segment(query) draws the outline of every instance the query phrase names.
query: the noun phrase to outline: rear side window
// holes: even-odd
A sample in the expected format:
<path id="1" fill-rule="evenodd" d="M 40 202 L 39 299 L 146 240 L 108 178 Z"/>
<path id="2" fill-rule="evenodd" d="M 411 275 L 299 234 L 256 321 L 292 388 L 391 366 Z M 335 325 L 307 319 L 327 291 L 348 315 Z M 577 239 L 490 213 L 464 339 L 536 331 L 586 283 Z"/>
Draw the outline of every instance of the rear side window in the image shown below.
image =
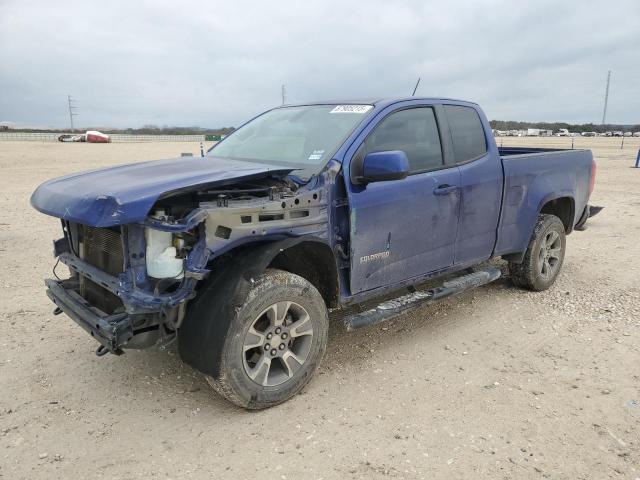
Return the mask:
<path id="1" fill-rule="evenodd" d="M 419 107 L 398 111 L 386 117 L 365 140 L 365 149 L 366 153 L 395 150 L 401 150 L 406 154 L 409 162 L 410 172 L 418 172 L 443 166 L 443 158 L 438 130 L 433 109 L 428 107 Z"/>
<path id="2" fill-rule="evenodd" d="M 487 152 L 487 148 L 483 127 L 479 117 L 475 109 L 468 107 L 461 106 L 445 105 L 444 107 L 449 125 L 452 138 L 455 162 L 462 163 L 480 156 Z"/>

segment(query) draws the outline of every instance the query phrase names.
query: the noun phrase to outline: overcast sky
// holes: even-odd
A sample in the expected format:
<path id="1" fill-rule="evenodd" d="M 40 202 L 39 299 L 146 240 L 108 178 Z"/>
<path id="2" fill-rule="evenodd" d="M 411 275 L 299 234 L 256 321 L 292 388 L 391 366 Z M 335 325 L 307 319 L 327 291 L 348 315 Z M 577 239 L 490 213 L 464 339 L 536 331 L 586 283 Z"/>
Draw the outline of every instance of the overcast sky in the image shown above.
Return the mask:
<path id="1" fill-rule="evenodd" d="M 137 127 L 145 124 L 216 127 L 235 126 L 260 111 L 281 103 L 281 84 L 286 84 L 288 103 L 319 99 L 409 96 L 418 77 L 422 78 L 417 95 L 460 98 L 479 102 L 489 118 L 535 121 L 601 122 L 607 69 L 613 70 L 607 120 L 612 123 L 640 123 L 640 0 L 562 2 L 557 0 L 514 1 L 314 1 L 119 1 L 97 2 L 0 0 L 0 120 L 30 125 L 68 127 L 67 93 L 77 100 L 79 126 Z"/>

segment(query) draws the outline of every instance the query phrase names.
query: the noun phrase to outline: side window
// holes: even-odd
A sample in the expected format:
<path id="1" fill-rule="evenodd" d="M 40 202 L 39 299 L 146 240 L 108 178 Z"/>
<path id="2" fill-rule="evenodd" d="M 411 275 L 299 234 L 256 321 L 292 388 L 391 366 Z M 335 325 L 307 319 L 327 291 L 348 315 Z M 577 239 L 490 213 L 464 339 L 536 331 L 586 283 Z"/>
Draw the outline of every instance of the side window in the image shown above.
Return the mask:
<path id="1" fill-rule="evenodd" d="M 446 105 L 444 106 L 452 138 L 454 155 L 456 163 L 461 163 L 478 157 L 487 152 L 485 135 L 481 121 L 475 109 L 468 107 L 460 106 Z"/>
<path id="2" fill-rule="evenodd" d="M 433 109 L 428 107 L 422 107 L 403 110 L 393 113 L 385 118 L 365 140 L 365 153 L 394 150 L 401 150 L 407 155 L 411 172 L 417 172 L 439 167 L 443 165 L 443 158 L 438 130 Z"/>

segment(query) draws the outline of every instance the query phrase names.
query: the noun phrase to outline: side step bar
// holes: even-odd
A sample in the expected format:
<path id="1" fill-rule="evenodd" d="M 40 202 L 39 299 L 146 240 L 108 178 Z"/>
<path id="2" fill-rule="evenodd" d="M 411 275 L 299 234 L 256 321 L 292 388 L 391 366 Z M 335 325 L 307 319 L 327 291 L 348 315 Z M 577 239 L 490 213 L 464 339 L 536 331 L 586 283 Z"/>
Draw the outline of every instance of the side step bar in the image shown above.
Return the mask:
<path id="1" fill-rule="evenodd" d="M 497 268 L 487 268 L 446 281 L 440 286 L 433 289 L 422 291 L 416 291 L 381 303 L 374 308 L 367 311 L 351 315 L 344 318 L 344 324 L 347 331 L 352 331 L 364 327 L 371 326 L 389 320 L 414 309 L 463 292 L 497 280 L 501 275 L 501 270 Z"/>

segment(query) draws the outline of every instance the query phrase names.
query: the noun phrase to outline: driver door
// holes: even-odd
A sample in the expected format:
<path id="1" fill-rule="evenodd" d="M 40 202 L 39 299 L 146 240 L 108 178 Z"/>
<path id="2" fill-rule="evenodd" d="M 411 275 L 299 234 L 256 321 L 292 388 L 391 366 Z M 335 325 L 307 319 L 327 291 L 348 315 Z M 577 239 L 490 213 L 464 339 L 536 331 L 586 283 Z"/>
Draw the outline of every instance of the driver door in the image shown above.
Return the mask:
<path id="1" fill-rule="evenodd" d="M 453 265 L 460 200 L 459 196 L 460 174 L 458 167 L 445 166 L 440 135 L 434 108 L 429 106 L 419 106 L 394 111 L 383 118 L 361 144 L 351 161 L 351 166 L 371 152 L 397 150 L 405 152 L 409 161 L 410 175 L 403 180 L 385 181 L 352 186 L 350 194 L 351 247 L 351 275 L 350 284 L 352 294 L 391 285 Z"/>

